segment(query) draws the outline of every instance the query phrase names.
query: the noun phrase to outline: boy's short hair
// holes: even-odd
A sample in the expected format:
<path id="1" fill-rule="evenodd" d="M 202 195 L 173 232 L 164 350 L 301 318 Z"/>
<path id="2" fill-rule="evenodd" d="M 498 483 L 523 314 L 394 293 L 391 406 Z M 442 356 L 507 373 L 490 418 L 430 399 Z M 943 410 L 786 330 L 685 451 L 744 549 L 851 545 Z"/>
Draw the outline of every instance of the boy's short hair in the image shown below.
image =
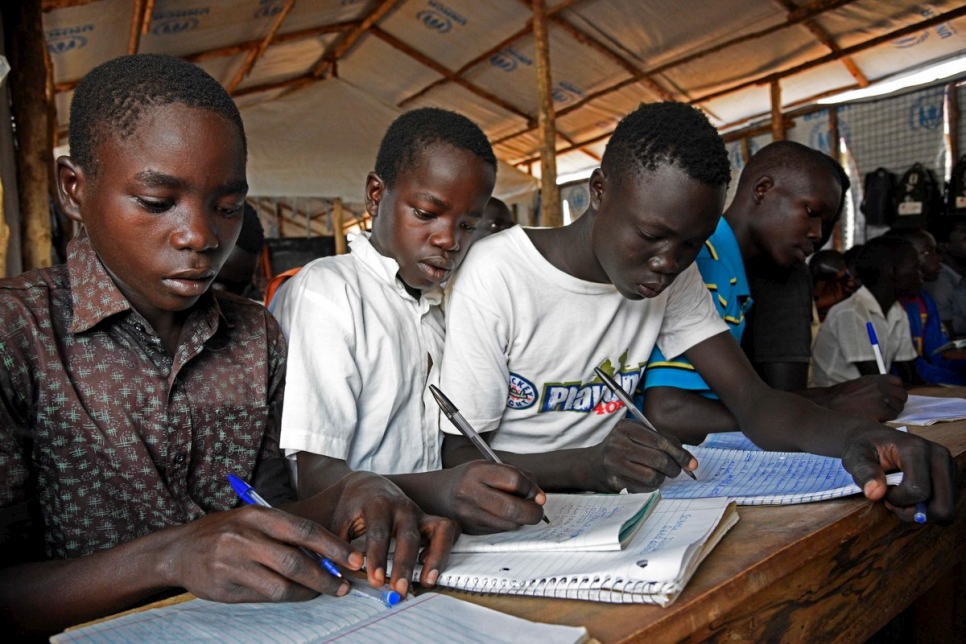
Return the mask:
<path id="1" fill-rule="evenodd" d="M 912 243 L 906 238 L 888 235 L 884 235 L 873 239 L 865 243 L 858 252 L 855 259 L 855 268 L 859 278 L 863 284 L 869 286 L 877 284 L 883 275 L 899 260 L 902 253 L 913 253 L 918 259 L 918 255 Z"/>
<path id="2" fill-rule="evenodd" d="M 77 85 L 70 109 L 69 140 L 71 158 L 89 173 L 96 174 L 97 166 L 94 150 L 109 136 L 118 137 L 122 140 L 132 136 L 145 109 L 176 103 L 213 111 L 236 126 L 247 154 L 247 145 L 243 124 L 237 106 L 222 86 L 200 67 L 176 57 L 158 54 L 139 54 L 117 58 L 93 68 Z"/>
<path id="3" fill-rule="evenodd" d="M 470 119 L 458 113 L 437 108 L 420 108 L 402 114 L 390 125 L 381 142 L 376 158 L 375 171 L 388 188 L 392 188 L 402 169 L 416 163 L 421 152 L 431 144 L 444 143 L 472 153 L 496 170 L 497 164 L 491 145 L 483 131 Z"/>
<path id="4" fill-rule="evenodd" d="M 772 168 L 789 169 L 796 171 L 801 169 L 803 163 L 811 162 L 827 168 L 832 174 L 841 188 L 841 197 L 836 210 L 836 215 L 840 214 L 844 205 L 847 191 L 852 187 L 850 180 L 842 165 L 829 156 L 820 151 L 797 142 L 784 140 L 770 143 L 754 154 L 743 171 L 738 186 L 744 185 L 748 181 L 753 181 L 763 174 L 767 174 Z"/>
<path id="5" fill-rule="evenodd" d="M 728 155 L 723 141 L 717 131 L 700 110 L 680 102 L 661 102 L 657 103 L 643 103 L 620 121 L 606 147 L 601 163 L 604 174 L 618 186 L 632 171 L 637 179 L 642 172 L 650 172 L 667 165 L 677 166 L 693 179 L 710 186 L 727 186 L 731 176 Z"/>

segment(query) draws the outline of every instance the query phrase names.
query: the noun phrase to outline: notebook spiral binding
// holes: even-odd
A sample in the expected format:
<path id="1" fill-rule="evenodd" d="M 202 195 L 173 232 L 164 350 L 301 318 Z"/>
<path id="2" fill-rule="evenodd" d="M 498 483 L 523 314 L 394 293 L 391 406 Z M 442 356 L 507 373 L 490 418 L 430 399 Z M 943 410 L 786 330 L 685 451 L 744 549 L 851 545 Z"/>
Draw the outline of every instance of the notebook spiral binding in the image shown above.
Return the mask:
<path id="1" fill-rule="evenodd" d="M 561 576 L 520 582 L 504 579 L 485 577 L 476 577 L 442 574 L 437 585 L 471 593 L 513 595 L 586 600 L 607 603 L 665 604 L 668 596 L 681 591 L 680 585 L 672 582 L 651 582 L 609 577 L 595 577 Z"/>

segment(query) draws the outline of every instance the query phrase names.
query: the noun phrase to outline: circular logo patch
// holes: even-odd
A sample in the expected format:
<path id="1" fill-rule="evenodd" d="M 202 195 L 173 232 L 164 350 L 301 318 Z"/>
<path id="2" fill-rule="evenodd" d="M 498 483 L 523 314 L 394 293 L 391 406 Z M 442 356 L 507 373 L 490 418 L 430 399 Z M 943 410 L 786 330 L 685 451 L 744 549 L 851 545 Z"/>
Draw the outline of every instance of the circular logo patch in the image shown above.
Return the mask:
<path id="1" fill-rule="evenodd" d="M 511 373 L 509 381 L 509 390 L 507 403 L 507 407 L 511 409 L 518 410 L 526 409 L 534 405 L 537 397 L 535 388 L 533 384 L 524 378 L 516 374 Z"/>

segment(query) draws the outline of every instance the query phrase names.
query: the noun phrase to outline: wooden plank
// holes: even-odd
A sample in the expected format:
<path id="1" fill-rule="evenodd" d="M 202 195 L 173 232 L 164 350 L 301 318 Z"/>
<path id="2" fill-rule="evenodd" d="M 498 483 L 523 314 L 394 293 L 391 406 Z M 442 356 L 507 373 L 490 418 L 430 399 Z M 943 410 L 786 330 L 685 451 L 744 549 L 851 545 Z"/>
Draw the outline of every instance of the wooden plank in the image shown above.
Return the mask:
<path id="1" fill-rule="evenodd" d="M 781 108 L 781 86 L 779 80 L 773 80 L 770 85 L 771 119 L 771 131 L 773 141 L 781 141 L 785 139 L 785 131 Z"/>
<path id="2" fill-rule="evenodd" d="M 333 203 L 332 218 L 332 232 L 335 242 L 335 253 L 338 255 L 345 254 L 347 250 L 346 238 L 344 232 L 344 210 L 341 198 L 336 198 Z"/>
<path id="3" fill-rule="evenodd" d="M 134 0 L 133 5 L 132 16 L 129 31 L 129 38 L 127 50 L 128 55 L 132 55 L 138 53 L 140 41 L 142 25 L 146 4 L 146 0 Z"/>
<path id="4" fill-rule="evenodd" d="M 49 70 L 45 62 L 46 43 L 43 36 L 41 6 L 40 0 L 25 0 L 16 4 L 16 8 L 4 14 L 5 46 L 12 71 L 9 76 L 12 115 L 17 127 L 16 142 L 17 187 L 22 221 L 20 242 L 22 246 L 24 270 L 51 266 L 51 242 L 50 213 L 48 201 L 50 157 L 52 148 L 46 87 Z"/>
<path id="5" fill-rule="evenodd" d="M 327 73 L 331 71 L 335 63 L 351 49 L 358 39 L 398 4 L 401 0 L 382 0 L 362 21 L 361 23 L 343 35 L 333 46 L 330 51 L 325 52 L 313 66 L 309 75 L 316 80 L 322 79 Z"/>
<path id="6" fill-rule="evenodd" d="M 539 101 L 538 120 L 541 144 L 541 223 L 545 226 L 559 227 L 563 224 L 562 213 L 558 189 L 556 183 L 556 131 L 555 127 L 548 31 L 545 0 L 532 0 L 534 34 L 536 42 L 536 61 L 537 85 Z"/>
<path id="7" fill-rule="evenodd" d="M 958 100 L 957 83 L 953 82 L 946 85 L 946 91 L 949 127 L 948 144 L 951 154 L 953 165 L 959 158 L 962 143 L 959 139 L 959 127 L 961 115 Z"/>
<path id="8" fill-rule="evenodd" d="M 237 87 L 250 73 L 259 59 L 272 42 L 285 19 L 295 4 L 295 0 L 288 0 L 283 8 L 275 17 L 269 31 L 257 47 L 250 50 L 247 55 L 245 60 L 226 87 L 226 91 L 231 95 Z"/>

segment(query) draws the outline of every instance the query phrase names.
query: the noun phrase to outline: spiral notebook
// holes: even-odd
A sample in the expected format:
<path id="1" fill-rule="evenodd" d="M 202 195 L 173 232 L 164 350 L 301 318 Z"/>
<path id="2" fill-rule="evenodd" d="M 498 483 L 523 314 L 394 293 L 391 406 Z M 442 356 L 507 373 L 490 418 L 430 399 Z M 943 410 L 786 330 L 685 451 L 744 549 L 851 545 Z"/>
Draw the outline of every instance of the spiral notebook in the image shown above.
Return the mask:
<path id="1" fill-rule="evenodd" d="M 775 452 L 761 451 L 749 442 L 751 449 L 720 449 L 701 446 L 688 448 L 700 464 L 695 471 L 696 481 L 681 475 L 665 483 L 660 489 L 663 499 L 692 499 L 712 497 L 730 497 L 740 505 L 786 505 L 834 499 L 861 493 L 851 476 L 843 467 L 840 459 L 803 453 Z M 713 444 L 738 446 L 742 438 L 731 437 L 718 440 Z M 894 486 L 902 481 L 902 472 L 887 474 L 887 483 Z"/>
<path id="2" fill-rule="evenodd" d="M 739 520 L 734 506 L 727 498 L 660 501 L 640 530 L 630 541 L 624 550 L 601 552 L 547 552 L 453 553 L 438 580 L 439 585 L 469 592 L 566 598 L 613 603 L 643 603 L 668 605 L 678 596 L 699 565 L 724 535 Z"/>

